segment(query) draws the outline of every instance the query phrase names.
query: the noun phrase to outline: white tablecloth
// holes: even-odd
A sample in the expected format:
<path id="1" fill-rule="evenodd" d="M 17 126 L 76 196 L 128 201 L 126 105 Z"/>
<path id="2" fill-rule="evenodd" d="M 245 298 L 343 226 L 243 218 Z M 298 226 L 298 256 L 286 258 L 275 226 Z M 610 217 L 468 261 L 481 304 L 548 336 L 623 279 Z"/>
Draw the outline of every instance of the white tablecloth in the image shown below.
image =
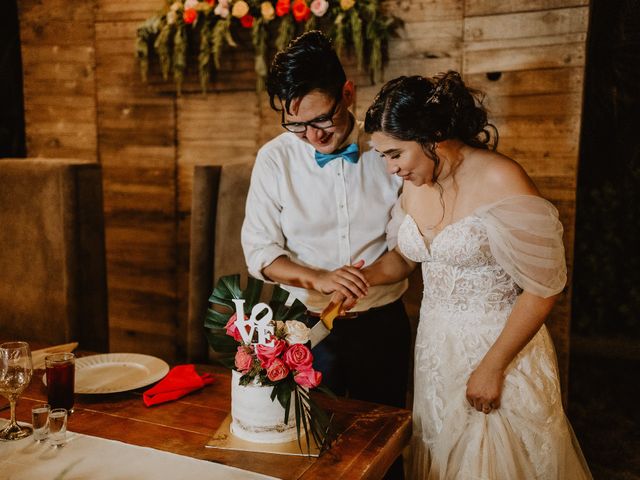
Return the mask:
<path id="1" fill-rule="evenodd" d="M 200 480 L 211 479 L 237 480 L 254 479 L 274 479 L 267 476 L 219 464 L 153 449 L 76 433 L 67 433 L 68 442 L 64 447 L 54 448 L 46 442 L 36 443 L 32 437 L 10 442 L 0 441 L 0 480 L 131 480 L 194 479 Z M 0 428 L 7 423 L 0 419 Z"/>

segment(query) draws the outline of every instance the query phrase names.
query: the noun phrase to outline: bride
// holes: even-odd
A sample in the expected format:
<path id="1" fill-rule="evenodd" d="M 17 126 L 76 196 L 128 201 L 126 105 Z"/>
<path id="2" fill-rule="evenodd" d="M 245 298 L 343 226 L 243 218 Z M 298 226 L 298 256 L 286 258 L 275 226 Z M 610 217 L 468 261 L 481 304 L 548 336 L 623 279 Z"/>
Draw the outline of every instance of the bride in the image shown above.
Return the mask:
<path id="1" fill-rule="evenodd" d="M 394 209 L 394 219 L 398 224 L 398 251 L 403 264 L 396 275 L 404 275 L 414 262 L 422 263 L 424 290 L 416 342 L 411 479 L 463 479 L 512 480 L 535 479 L 585 479 L 592 478 L 563 410 L 554 348 L 544 322 L 567 279 L 562 236 L 563 231 L 556 208 L 542 197 L 520 165 L 490 148 L 488 115 L 455 71 L 433 77 L 400 77 L 385 84 L 366 114 L 365 129 L 371 134 L 374 147 L 387 162 L 389 171 L 405 179 L 402 196 Z"/>

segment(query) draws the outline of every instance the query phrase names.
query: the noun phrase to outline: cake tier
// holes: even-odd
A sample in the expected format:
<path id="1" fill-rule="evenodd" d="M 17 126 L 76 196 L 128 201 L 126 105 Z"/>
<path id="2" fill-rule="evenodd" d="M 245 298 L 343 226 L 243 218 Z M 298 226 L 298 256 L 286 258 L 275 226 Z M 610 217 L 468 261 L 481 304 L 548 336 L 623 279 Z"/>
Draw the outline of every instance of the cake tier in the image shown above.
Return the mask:
<path id="1" fill-rule="evenodd" d="M 231 413 L 232 417 L 231 432 L 241 439 L 258 443 L 280 443 L 289 442 L 297 439 L 297 433 L 295 423 L 295 415 L 291 404 L 288 423 L 284 424 L 285 410 L 276 398 L 273 402 L 270 397 L 273 387 L 250 384 L 246 386 L 238 385 L 242 374 L 233 369 L 232 373 L 231 404 Z"/>

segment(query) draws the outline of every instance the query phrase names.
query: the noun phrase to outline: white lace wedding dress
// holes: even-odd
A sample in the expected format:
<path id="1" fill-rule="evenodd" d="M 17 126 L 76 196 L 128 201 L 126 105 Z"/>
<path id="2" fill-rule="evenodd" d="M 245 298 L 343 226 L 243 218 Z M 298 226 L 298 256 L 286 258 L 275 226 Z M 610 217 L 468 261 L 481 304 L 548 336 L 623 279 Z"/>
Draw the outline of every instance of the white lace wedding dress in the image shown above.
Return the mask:
<path id="1" fill-rule="evenodd" d="M 465 395 L 467 380 L 501 331 L 522 289 L 546 297 L 560 292 L 567 280 L 561 227 L 554 205 L 539 197 L 524 195 L 508 198 L 480 208 L 470 215 L 448 226 L 429 242 L 425 240 L 411 216 L 405 214 L 398 231 L 398 245 L 404 256 L 422 264 L 424 291 L 416 342 L 413 419 L 412 466 L 411 479 L 510 480 L 544 479 L 549 480 L 591 479 L 591 475 L 562 407 L 555 353 L 548 331 L 544 325 L 507 368 L 500 408 L 486 415 L 470 407 Z"/>

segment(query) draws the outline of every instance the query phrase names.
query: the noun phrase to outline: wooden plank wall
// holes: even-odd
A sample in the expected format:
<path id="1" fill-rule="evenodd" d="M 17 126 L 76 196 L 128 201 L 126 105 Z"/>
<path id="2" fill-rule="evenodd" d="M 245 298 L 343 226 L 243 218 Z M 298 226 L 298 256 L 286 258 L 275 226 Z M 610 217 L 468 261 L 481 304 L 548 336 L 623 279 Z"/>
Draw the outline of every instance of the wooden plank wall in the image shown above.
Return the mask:
<path id="1" fill-rule="evenodd" d="M 177 280 L 176 275 L 177 251 L 176 216 L 176 104 L 174 95 L 159 94 L 142 83 L 133 50 L 136 29 L 142 21 L 156 12 L 163 5 L 156 0 L 129 1 L 125 0 L 96 0 L 96 74 L 98 117 L 99 157 L 103 167 L 106 243 L 108 271 L 111 351 L 136 351 L 173 359 L 176 351 Z"/>
<path id="2" fill-rule="evenodd" d="M 21 51 L 24 76 L 23 81 L 25 104 L 25 123 L 27 150 L 30 157 L 73 158 L 97 160 L 97 146 L 95 72 L 95 46 L 94 42 L 95 16 L 93 2 L 69 2 L 65 0 L 23 0 L 18 2 L 20 25 Z"/>
<path id="3" fill-rule="evenodd" d="M 93 158 L 103 164 L 111 336 L 112 351 L 125 350 L 154 354 L 171 360 L 182 356 L 179 327 L 186 315 L 188 287 L 188 259 L 192 169 L 198 163 L 234 163 L 252 160 L 260 145 L 280 132 L 278 116 L 269 108 L 266 96 L 255 97 L 252 54 L 246 49 L 226 50 L 221 70 L 212 81 L 209 95 L 201 95 L 195 72 L 188 72 L 183 95 L 177 98 L 172 84 L 160 80 L 157 67 L 151 71 L 149 84 L 142 84 L 133 51 L 136 26 L 162 6 L 162 0 L 91 0 L 79 3 L 59 0 L 19 0 L 24 70 L 26 124 L 29 156 Z M 501 132 L 500 150 L 523 164 L 545 194 L 559 206 L 566 233 L 566 247 L 571 267 L 575 211 L 575 188 L 588 6 L 587 0 L 383 0 L 383 6 L 406 23 L 390 45 L 385 80 L 404 74 L 432 75 L 452 68 L 461 71 L 469 84 L 486 92 L 491 117 Z M 568 290 L 549 322 L 562 359 L 567 357 L 570 294 Z M 370 85 L 366 75 L 356 71 L 351 60 L 347 59 L 347 71 L 358 85 L 355 112 L 361 118 L 381 85 Z M 419 274 L 409 295 L 409 311 L 417 316 L 420 294 Z M 247 33 L 238 39 L 245 47 L 250 43 Z"/>

